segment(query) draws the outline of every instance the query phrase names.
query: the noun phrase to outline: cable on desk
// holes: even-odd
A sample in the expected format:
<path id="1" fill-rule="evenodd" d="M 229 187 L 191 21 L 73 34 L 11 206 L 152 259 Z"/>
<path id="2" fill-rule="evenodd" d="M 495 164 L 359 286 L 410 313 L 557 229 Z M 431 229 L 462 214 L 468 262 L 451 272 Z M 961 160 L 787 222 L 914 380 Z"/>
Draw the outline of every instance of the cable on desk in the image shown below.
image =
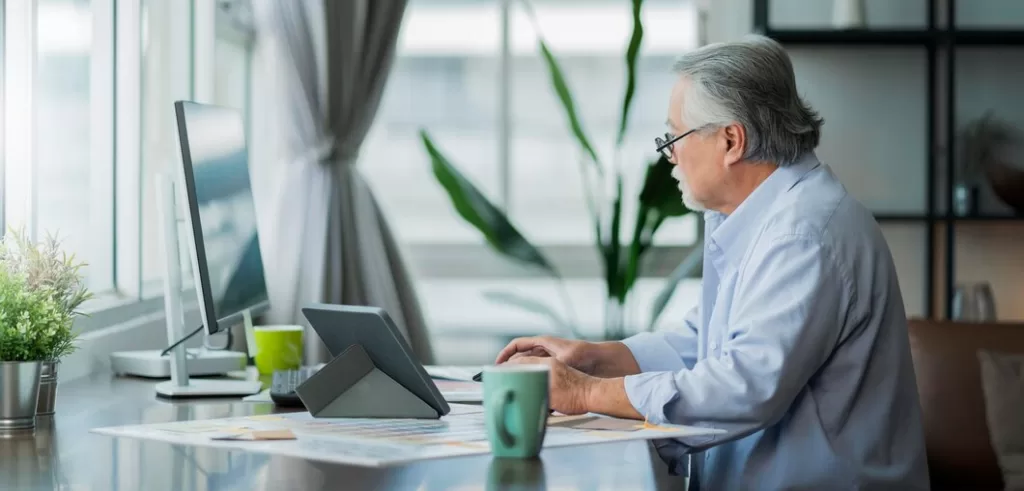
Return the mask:
<path id="1" fill-rule="evenodd" d="M 161 352 L 160 356 L 164 356 L 168 354 L 172 350 L 203 330 L 204 326 L 201 325 L 193 331 L 177 341 Z"/>

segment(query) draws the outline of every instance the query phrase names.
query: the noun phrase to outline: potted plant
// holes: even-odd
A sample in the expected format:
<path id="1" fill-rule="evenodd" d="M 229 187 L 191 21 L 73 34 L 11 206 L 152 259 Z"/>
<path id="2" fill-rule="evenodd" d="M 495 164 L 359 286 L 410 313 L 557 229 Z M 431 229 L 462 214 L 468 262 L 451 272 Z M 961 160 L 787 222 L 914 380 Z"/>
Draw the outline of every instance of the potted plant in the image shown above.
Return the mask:
<path id="1" fill-rule="evenodd" d="M 652 248 L 655 233 L 666 220 L 683 216 L 692 212 L 683 205 L 680 191 L 670 175 L 673 165 L 662 156 L 647 163 L 638 201 L 633 229 L 627 230 L 622 216 L 625 197 L 623 192 L 624 166 L 601 157 L 591 143 L 577 114 L 576 105 L 567 81 L 556 58 L 540 34 L 536 17 L 529 3 L 522 1 L 523 5 L 538 34 L 540 54 L 545 63 L 553 89 L 561 104 L 570 130 L 584 157 L 580 167 L 588 207 L 596 234 L 595 247 L 601 258 L 606 291 L 605 310 L 602 339 L 623 339 L 637 329 L 628 318 L 626 305 L 631 291 L 640 275 L 643 256 Z M 547 317 L 564 333 L 573 337 L 586 337 L 581 332 L 559 272 L 555 265 L 514 226 L 510 219 L 452 164 L 425 130 L 420 130 L 421 139 L 431 162 L 434 175 L 446 192 L 458 214 L 481 234 L 492 249 L 506 257 L 536 270 L 556 281 L 570 319 L 565 319 L 541 300 L 525 297 L 513 292 L 487 292 L 488 297 Z M 642 0 L 632 0 L 633 31 L 625 52 L 626 82 L 614 154 L 619 155 L 627 130 L 629 113 L 636 85 L 636 65 L 643 36 L 641 17 Z M 668 278 L 653 304 L 646 329 L 652 330 L 679 282 L 701 266 L 702 248 L 699 243 Z M 609 189 L 613 190 L 609 197 L 604 192 Z"/>
<path id="2" fill-rule="evenodd" d="M 75 350 L 77 335 L 73 325 L 79 306 L 92 296 L 85 286 L 81 268 L 85 265 L 62 251 L 59 241 L 53 235 L 38 243 L 29 239 L 23 230 L 10 230 L 0 243 L 0 373 L 0 385 L 4 400 L 10 397 L 18 403 L 0 405 L 0 427 L 33 427 L 36 414 L 52 415 L 56 392 L 57 370 L 60 360 Z"/>

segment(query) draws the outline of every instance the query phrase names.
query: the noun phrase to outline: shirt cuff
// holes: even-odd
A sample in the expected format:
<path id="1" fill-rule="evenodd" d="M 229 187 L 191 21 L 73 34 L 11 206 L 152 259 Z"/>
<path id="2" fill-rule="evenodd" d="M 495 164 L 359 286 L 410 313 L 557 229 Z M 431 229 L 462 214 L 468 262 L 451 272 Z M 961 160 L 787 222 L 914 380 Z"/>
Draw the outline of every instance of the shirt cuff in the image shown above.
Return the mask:
<path id="1" fill-rule="evenodd" d="M 662 335 L 655 333 L 640 333 L 622 341 L 630 350 L 639 367 L 642 372 L 674 372 L 686 368 L 684 361 L 676 350 L 666 341 Z"/>
<path id="2" fill-rule="evenodd" d="M 674 372 L 649 372 L 626 376 L 624 380 L 624 388 L 631 405 L 648 421 L 654 424 L 668 423 L 664 408 L 678 396 L 678 392 L 674 389 L 673 378 Z"/>
<path id="3" fill-rule="evenodd" d="M 676 411 L 675 407 L 682 396 L 675 382 L 676 372 L 648 372 L 624 377 L 624 388 L 628 399 L 636 411 L 644 416 L 646 420 L 653 424 L 688 424 L 692 426 L 706 428 L 715 428 L 712 424 L 700 422 L 671 421 L 665 410 Z M 702 436 L 694 436 L 672 439 L 683 447 L 677 451 L 681 454 L 689 452 L 695 448 L 712 443 L 716 440 L 717 434 Z M 676 413 L 677 419 L 680 414 Z"/>

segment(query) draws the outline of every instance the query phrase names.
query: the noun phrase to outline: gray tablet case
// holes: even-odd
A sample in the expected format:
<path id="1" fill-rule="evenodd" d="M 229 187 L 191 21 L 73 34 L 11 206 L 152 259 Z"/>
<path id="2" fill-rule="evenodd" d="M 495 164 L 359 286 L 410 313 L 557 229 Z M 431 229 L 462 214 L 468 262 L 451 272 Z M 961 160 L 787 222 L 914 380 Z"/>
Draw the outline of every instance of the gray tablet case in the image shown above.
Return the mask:
<path id="1" fill-rule="evenodd" d="M 301 309 L 304 315 L 334 357 L 331 361 L 296 389 L 297 394 L 314 417 L 415 418 L 437 418 L 448 413 L 450 408 L 432 380 L 415 357 L 400 331 L 384 310 L 376 307 L 324 304 L 314 304 Z"/>
<path id="2" fill-rule="evenodd" d="M 313 417 L 340 418 L 420 418 L 435 419 L 440 416 L 438 412 L 374 365 L 371 359 L 360 344 L 350 346 L 302 384 L 296 388 L 296 393 Z"/>

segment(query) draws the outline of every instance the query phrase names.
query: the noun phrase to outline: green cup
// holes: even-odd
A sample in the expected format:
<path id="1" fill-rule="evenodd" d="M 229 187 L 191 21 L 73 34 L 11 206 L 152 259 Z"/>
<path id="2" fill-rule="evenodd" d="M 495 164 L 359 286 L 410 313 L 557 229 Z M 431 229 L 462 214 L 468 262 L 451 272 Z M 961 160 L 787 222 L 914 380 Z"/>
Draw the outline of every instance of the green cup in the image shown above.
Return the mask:
<path id="1" fill-rule="evenodd" d="M 297 325 L 274 325 L 272 326 L 257 326 L 252 329 L 256 346 L 255 363 L 260 375 L 272 374 L 275 370 L 294 370 L 300 368 L 302 359 L 304 327 Z"/>
<path id="2" fill-rule="evenodd" d="M 549 410 L 549 368 L 544 365 L 501 365 L 486 367 L 483 372 L 483 387 L 485 418 L 485 425 L 493 456 L 498 457 L 521 458 L 534 458 L 539 455 L 545 435 Z"/>

